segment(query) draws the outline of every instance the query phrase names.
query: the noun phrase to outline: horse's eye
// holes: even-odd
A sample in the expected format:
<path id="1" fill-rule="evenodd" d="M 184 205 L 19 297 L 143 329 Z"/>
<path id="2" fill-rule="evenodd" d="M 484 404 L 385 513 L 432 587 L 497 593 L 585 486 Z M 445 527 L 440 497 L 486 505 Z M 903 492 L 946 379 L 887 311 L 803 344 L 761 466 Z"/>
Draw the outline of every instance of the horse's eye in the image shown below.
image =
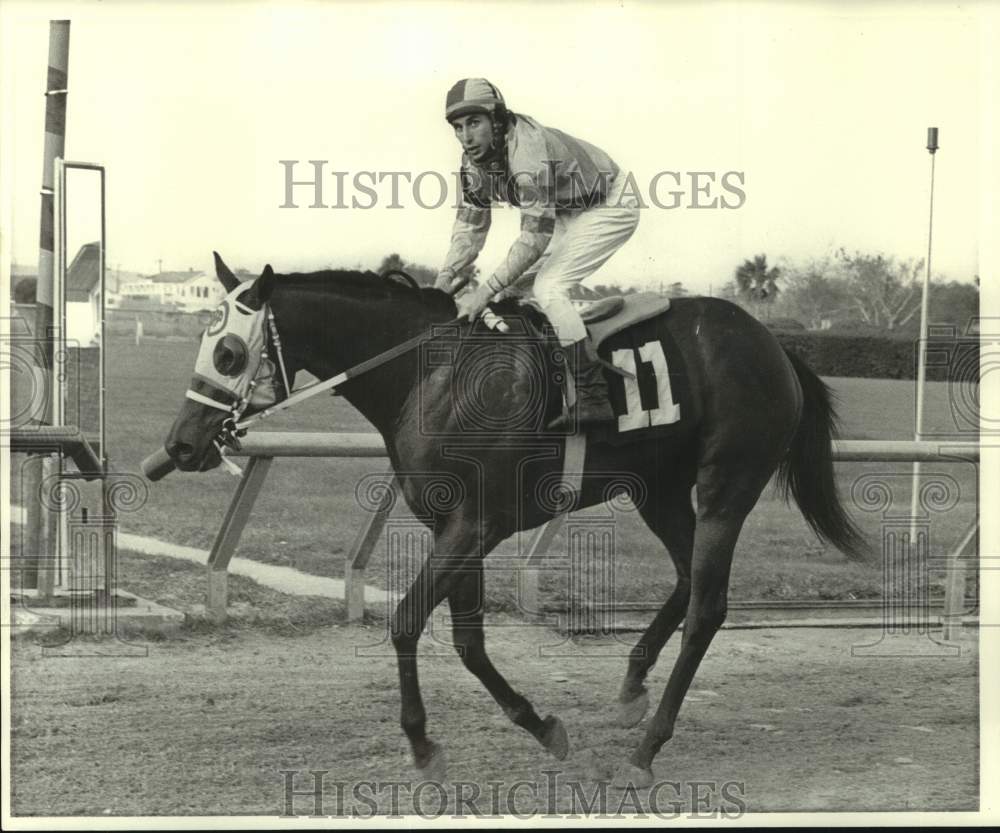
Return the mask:
<path id="1" fill-rule="evenodd" d="M 247 366 L 247 348 L 242 339 L 237 336 L 230 334 L 223 337 L 217 344 L 213 353 L 213 364 L 219 373 L 226 376 L 238 376 Z"/>

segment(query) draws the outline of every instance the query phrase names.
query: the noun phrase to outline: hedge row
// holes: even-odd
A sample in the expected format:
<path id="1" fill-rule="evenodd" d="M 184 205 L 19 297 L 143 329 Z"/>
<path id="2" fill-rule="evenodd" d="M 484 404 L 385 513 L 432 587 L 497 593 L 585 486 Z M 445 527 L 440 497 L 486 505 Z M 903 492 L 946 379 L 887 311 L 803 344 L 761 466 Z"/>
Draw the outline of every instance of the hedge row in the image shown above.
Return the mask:
<path id="1" fill-rule="evenodd" d="M 779 331 L 774 333 L 783 346 L 803 359 L 821 376 L 897 379 L 915 379 L 917 372 L 920 345 L 914 339 L 828 333 L 821 332 Z M 979 341 L 974 337 L 928 338 L 926 379 L 934 381 L 978 381 L 979 355 Z"/>

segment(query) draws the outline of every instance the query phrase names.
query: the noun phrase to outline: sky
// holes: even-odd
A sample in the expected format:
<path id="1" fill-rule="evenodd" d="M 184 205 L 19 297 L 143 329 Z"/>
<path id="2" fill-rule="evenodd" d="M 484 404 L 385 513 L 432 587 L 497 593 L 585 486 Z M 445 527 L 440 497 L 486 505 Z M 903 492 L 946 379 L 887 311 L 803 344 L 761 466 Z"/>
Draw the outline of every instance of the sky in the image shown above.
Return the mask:
<path id="1" fill-rule="evenodd" d="M 927 126 L 939 127 L 941 148 L 936 157 L 933 264 L 935 275 L 963 281 L 978 273 L 993 149 L 989 128 L 997 91 L 986 60 L 989 32 L 983 6 L 836 3 L 705 5 L 635 3 L 443 4 L 89 3 L 61 5 L 0 1 L 3 227 L 8 256 L 18 263 L 36 263 L 48 18 L 72 19 L 66 157 L 102 163 L 108 168 L 108 264 L 126 271 L 210 269 L 213 248 L 233 266 L 287 272 L 341 266 L 375 267 L 387 252 L 436 268 L 449 248 L 459 148 L 443 116 L 445 92 L 459 77 L 486 76 L 502 90 L 510 107 L 599 146 L 633 175 L 648 205 L 633 237 L 593 279 L 644 287 L 681 281 L 694 292 L 717 291 L 743 259 L 764 252 L 771 262 L 801 264 L 844 248 L 908 259 L 927 255 L 930 161 L 925 145 Z M 358 171 L 425 173 L 418 195 L 404 181 L 394 209 L 389 178 L 379 184 L 374 208 L 312 208 L 312 187 L 295 187 L 296 208 L 286 208 L 284 160 L 296 160 L 296 179 L 312 178 L 309 160 L 325 160 L 324 200 L 336 202 L 335 170 L 345 172 L 344 201 L 369 199 L 351 184 Z M 518 233 L 518 210 L 499 207 L 479 266 L 490 273 Z M 93 189 L 81 186 L 71 196 L 71 246 L 94 238 Z M 671 190 L 681 190 L 676 209 L 654 206 L 648 190 L 656 180 L 660 205 L 672 204 Z M 448 200 L 436 209 L 437 193 L 441 176 L 449 182 Z M 746 198 L 720 187 L 727 172 Z M 691 175 L 709 190 L 695 194 Z"/>

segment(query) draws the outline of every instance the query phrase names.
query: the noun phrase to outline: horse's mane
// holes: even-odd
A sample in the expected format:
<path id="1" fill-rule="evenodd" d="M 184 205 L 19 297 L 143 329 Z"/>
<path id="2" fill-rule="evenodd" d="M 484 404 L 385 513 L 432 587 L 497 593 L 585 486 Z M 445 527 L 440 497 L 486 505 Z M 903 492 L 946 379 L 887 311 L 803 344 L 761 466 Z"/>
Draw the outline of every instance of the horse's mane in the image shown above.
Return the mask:
<path id="1" fill-rule="evenodd" d="M 294 285 L 299 288 L 327 291 L 338 289 L 353 291 L 383 293 L 397 289 L 412 292 L 412 288 L 397 280 L 385 277 L 372 271 L 342 270 L 327 269 L 308 273 L 293 273 L 276 275 L 281 284 L 287 286 Z"/>
<path id="2" fill-rule="evenodd" d="M 454 299 L 446 293 L 433 287 L 414 288 L 400 279 L 387 277 L 372 271 L 326 269 L 308 273 L 276 274 L 280 286 L 323 293 L 346 293 L 363 300 L 381 300 L 404 299 L 415 300 L 425 305 L 454 311 Z M 547 319 L 533 304 L 525 304 L 514 298 L 507 298 L 492 306 L 499 315 L 519 316 L 527 319 L 538 329 L 544 328 Z"/>
<path id="3" fill-rule="evenodd" d="M 308 273 L 277 274 L 276 277 L 282 287 L 324 293 L 345 293 L 362 300 L 377 300 L 408 299 L 434 305 L 440 304 L 442 300 L 452 301 L 443 291 L 430 287 L 414 288 L 400 279 L 384 276 L 372 271 L 326 269 Z"/>

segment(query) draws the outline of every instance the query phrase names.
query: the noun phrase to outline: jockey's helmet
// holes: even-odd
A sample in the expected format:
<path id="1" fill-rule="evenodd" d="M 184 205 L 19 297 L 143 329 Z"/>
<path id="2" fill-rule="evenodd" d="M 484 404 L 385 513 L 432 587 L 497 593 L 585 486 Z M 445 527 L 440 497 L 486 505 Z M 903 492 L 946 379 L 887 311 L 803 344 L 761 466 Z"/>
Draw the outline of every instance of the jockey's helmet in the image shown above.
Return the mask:
<path id="1" fill-rule="evenodd" d="M 495 121 L 503 121 L 506 114 L 506 106 L 503 96 L 497 88 L 484 78 L 471 78 L 460 80 L 452 86 L 447 95 L 445 116 L 448 121 L 463 115 L 474 112 L 483 112 L 493 117 Z"/>

